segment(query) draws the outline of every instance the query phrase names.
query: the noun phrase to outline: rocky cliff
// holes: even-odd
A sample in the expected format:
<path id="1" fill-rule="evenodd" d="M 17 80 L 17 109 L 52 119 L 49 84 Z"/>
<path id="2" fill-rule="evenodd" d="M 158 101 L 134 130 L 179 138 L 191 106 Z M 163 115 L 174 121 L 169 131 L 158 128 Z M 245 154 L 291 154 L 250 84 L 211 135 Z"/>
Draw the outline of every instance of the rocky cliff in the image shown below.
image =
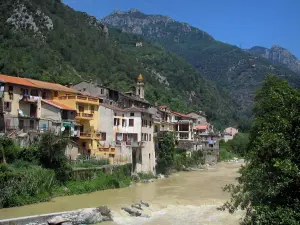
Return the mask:
<path id="1" fill-rule="evenodd" d="M 274 45 L 270 49 L 258 46 L 255 46 L 250 49 L 245 50 L 249 52 L 252 54 L 258 55 L 263 57 L 271 61 L 272 63 L 282 65 L 288 68 L 296 73 L 300 74 L 300 60 L 299 60 L 291 53 L 287 50 L 278 45 Z"/>

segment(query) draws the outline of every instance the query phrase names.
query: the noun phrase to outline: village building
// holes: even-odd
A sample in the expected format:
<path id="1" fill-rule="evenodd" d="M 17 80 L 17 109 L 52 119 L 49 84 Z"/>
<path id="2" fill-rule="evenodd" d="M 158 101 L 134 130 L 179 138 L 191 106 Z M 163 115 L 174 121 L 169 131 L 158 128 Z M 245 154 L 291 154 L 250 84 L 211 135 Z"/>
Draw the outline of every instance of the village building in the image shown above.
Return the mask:
<path id="1" fill-rule="evenodd" d="M 239 131 L 238 130 L 238 129 L 233 127 L 229 127 L 225 129 L 223 134 L 223 138 L 226 143 L 228 140 L 232 140 L 233 139 L 235 135 L 237 135 Z"/>
<path id="2" fill-rule="evenodd" d="M 82 93 L 88 94 L 92 96 L 100 98 L 100 103 L 98 113 L 98 128 L 102 135 L 102 137 L 99 141 L 101 152 L 103 156 L 108 156 L 115 164 L 132 162 L 133 168 L 133 172 L 155 172 L 155 156 L 153 134 L 154 127 L 151 109 L 153 108 L 145 98 L 144 83 L 143 76 L 140 74 L 137 79 L 135 91 L 127 92 L 122 92 L 99 86 L 91 82 L 82 82 L 71 87 Z"/>
<path id="3" fill-rule="evenodd" d="M 56 96 L 68 94 L 73 94 L 77 92 L 76 90 L 57 84 L 25 78 L 13 77 L 12 76 L 0 75 L 0 98 L 2 109 L 1 107 L 0 122 L 0 130 L 5 133 L 16 132 L 44 132 L 50 129 L 50 126 L 58 127 L 62 119 L 54 121 L 42 113 L 43 108 L 41 103 L 45 100 L 51 100 Z M 65 109 L 69 107 L 61 106 Z"/>

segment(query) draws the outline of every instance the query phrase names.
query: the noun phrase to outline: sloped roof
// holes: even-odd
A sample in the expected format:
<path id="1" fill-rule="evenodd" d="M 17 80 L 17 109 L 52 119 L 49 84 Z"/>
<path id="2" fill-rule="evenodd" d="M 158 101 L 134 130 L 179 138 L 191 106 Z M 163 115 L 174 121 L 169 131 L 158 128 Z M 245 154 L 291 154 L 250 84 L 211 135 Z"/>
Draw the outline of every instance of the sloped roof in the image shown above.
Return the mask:
<path id="1" fill-rule="evenodd" d="M 2 74 L 0 74 L 0 81 L 7 83 L 15 84 L 24 86 L 35 87 L 33 88 L 38 88 L 35 84 L 24 78 L 17 77 L 4 75 Z"/>
<path id="2" fill-rule="evenodd" d="M 66 87 L 60 84 L 48 82 L 26 78 L 17 77 L 0 74 L 0 81 L 7 83 L 15 84 L 25 86 L 37 88 L 41 89 L 45 89 L 59 91 L 70 93 L 78 93 L 78 91 L 74 89 Z"/>
<path id="3" fill-rule="evenodd" d="M 177 116 L 179 116 L 184 118 L 195 119 L 191 117 L 181 113 L 172 111 L 171 113 L 172 113 Z"/>
<path id="4" fill-rule="evenodd" d="M 99 105 L 109 109 L 117 111 L 123 111 L 125 110 L 116 106 L 103 103 L 102 103 Z"/>
<path id="5" fill-rule="evenodd" d="M 76 110 L 70 107 L 60 103 L 52 100 L 48 100 L 42 99 L 42 101 L 46 103 L 55 107 L 63 110 L 76 111 Z"/>
<path id="6" fill-rule="evenodd" d="M 53 90 L 58 91 L 70 93 L 78 93 L 78 91 L 74 89 L 64 86 L 60 84 L 47 82 L 43 81 L 37 80 L 26 78 L 25 79 L 36 85 L 38 88 L 45 89 Z"/>
<path id="7" fill-rule="evenodd" d="M 204 130 L 208 129 L 208 126 L 206 125 L 199 125 L 194 128 L 197 130 Z"/>

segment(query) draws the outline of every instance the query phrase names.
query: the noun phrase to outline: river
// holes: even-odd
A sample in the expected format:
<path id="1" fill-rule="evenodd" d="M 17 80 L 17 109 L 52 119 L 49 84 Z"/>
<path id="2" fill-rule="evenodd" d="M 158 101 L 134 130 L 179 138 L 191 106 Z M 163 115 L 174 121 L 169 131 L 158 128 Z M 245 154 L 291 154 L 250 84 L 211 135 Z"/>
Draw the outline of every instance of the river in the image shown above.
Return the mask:
<path id="1" fill-rule="evenodd" d="M 189 224 L 193 225 L 200 224 L 228 224 L 232 225 L 237 224 L 242 214 L 241 212 L 231 215 L 227 212 L 218 211 L 216 208 L 229 199 L 229 194 L 222 191 L 221 189 L 225 184 L 234 183 L 237 176 L 237 171 L 243 161 L 238 163 L 234 162 L 229 163 L 223 162 L 203 170 L 188 172 L 181 172 L 173 175 L 166 179 L 162 179 L 151 183 L 143 184 L 139 183 L 126 188 L 101 191 L 88 194 L 61 197 L 55 198 L 51 201 L 42 203 L 0 210 L 0 219 L 5 219 L 9 218 L 33 215 L 72 210 L 81 208 L 94 207 L 102 205 L 106 205 L 114 211 L 114 222 L 104 223 L 102 224 L 139 225 L 143 224 L 147 225 L 158 224 L 162 225 L 177 224 Z M 127 216 L 127 214 L 119 209 L 124 206 L 128 206 L 141 200 L 148 202 L 151 206 L 151 218 L 135 218 Z"/>

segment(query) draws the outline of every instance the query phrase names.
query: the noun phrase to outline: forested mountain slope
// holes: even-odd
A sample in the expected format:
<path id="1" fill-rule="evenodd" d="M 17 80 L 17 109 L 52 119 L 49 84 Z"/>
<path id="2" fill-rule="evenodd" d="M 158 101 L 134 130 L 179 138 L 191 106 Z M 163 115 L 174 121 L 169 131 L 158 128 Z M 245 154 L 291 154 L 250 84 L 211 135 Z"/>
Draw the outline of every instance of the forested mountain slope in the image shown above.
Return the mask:
<path id="1" fill-rule="evenodd" d="M 101 20 L 107 25 L 119 28 L 124 32 L 137 34 L 145 37 L 153 43 L 159 43 L 167 50 L 176 54 L 184 58 L 196 68 L 200 71 L 201 75 L 217 84 L 219 90 L 222 89 L 230 95 L 232 100 L 238 105 L 236 109 L 240 117 L 248 118 L 250 116 L 254 93 L 255 89 L 259 87 L 267 74 L 271 73 L 288 80 L 293 86 L 300 86 L 300 77 L 289 69 L 273 64 L 269 61 L 260 57 L 255 56 L 237 47 L 217 41 L 210 35 L 203 31 L 187 24 L 176 21 L 168 17 L 159 15 L 147 15 L 135 9 L 126 12 L 116 11 Z"/>
<path id="2" fill-rule="evenodd" d="M 187 111 L 192 109 L 205 111 L 208 115 L 219 127 L 237 123 L 236 108 L 228 94 L 219 90 L 213 82 L 207 80 L 191 65 L 182 58 L 174 54 L 166 52 L 163 48 L 152 44 L 140 36 L 124 33 L 115 29 L 109 29 L 95 18 L 84 13 L 75 11 L 58 0 L 23 0 L 15 1 L 5 0 L 0 2 L 0 72 L 5 74 L 29 77 L 62 83 L 75 83 L 83 80 L 92 79 L 100 84 L 125 91 L 129 91 L 135 83 L 138 74 L 142 73 L 146 82 L 146 97 L 154 104 L 169 104 L 174 110 Z M 136 42 L 143 41 L 143 47 L 136 47 Z"/>

